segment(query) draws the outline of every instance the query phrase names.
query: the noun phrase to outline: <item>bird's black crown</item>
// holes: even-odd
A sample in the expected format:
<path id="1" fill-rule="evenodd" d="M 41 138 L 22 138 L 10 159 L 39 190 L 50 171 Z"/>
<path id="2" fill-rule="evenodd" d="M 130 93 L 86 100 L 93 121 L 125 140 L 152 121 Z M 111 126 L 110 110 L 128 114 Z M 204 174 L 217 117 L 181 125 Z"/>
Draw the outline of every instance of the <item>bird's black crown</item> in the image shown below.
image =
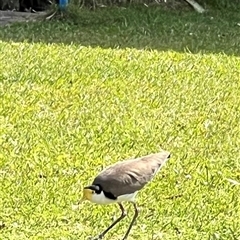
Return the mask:
<path id="1" fill-rule="evenodd" d="M 101 186 L 99 185 L 89 185 L 91 186 L 84 187 L 84 189 L 88 189 L 92 190 L 98 194 L 100 194 L 102 190 Z"/>

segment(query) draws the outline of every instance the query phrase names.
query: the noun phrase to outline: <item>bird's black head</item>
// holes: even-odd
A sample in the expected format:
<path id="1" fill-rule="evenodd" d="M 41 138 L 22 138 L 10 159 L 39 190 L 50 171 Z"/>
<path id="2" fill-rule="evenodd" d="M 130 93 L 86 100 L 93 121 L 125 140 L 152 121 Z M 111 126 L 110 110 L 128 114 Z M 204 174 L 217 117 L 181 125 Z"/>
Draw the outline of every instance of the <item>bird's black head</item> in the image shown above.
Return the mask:
<path id="1" fill-rule="evenodd" d="M 91 201 L 92 201 L 93 195 L 98 194 L 100 194 L 102 191 L 102 189 L 100 185 L 92 185 L 84 187 L 83 192 L 83 196 L 81 201 L 79 202 L 82 202 L 86 200 Z"/>

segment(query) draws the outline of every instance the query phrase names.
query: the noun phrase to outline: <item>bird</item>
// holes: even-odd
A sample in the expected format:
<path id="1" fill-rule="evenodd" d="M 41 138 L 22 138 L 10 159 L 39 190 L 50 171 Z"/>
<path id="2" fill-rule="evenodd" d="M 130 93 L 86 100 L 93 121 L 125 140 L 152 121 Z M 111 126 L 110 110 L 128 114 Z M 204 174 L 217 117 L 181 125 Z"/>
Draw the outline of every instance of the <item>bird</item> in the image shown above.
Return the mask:
<path id="1" fill-rule="evenodd" d="M 139 214 L 139 211 L 136 202 L 136 196 L 141 189 L 154 178 L 154 177 L 164 165 L 170 157 L 170 152 L 163 150 L 160 152 L 151 154 L 140 157 L 129 159 L 123 160 L 111 165 L 102 171 L 96 176 L 91 185 L 89 185 L 83 188 L 83 194 L 82 198 L 79 203 L 79 204 L 85 201 L 89 201 L 93 203 L 103 205 L 112 204 L 117 203 L 121 211 L 121 215 L 105 230 L 93 239 L 103 239 L 108 231 L 114 227 L 118 223 L 125 218 L 127 214 L 123 206 L 122 202 L 131 202 L 134 208 L 135 213 L 125 234 L 122 240 L 126 240 L 128 237 L 132 227 L 136 220 Z"/>

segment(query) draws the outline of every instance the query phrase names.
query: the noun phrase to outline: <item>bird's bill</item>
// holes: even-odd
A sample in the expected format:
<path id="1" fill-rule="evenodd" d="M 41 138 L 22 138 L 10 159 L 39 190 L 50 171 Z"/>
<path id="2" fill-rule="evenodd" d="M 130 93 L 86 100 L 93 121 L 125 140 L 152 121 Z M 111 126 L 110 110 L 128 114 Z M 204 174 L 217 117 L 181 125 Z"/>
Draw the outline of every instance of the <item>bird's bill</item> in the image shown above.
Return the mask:
<path id="1" fill-rule="evenodd" d="M 79 201 L 78 203 L 79 205 L 83 203 L 85 200 L 86 202 L 86 198 L 83 196 Z"/>
<path id="2" fill-rule="evenodd" d="M 81 204 L 83 202 L 89 200 L 87 201 L 91 201 L 92 195 L 92 190 L 90 189 L 83 189 L 83 196 L 81 200 L 80 199 L 79 204 Z"/>

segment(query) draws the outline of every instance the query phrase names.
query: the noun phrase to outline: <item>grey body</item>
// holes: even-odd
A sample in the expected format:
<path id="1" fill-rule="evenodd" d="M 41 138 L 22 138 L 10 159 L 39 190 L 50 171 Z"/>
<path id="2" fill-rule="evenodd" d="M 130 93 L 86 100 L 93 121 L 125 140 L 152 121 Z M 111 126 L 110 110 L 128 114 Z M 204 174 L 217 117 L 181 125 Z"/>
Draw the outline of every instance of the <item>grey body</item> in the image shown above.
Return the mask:
<path id="1" fill-rule="evenodd" d="M 155 175 L 157 173 L 170 157 L 170 153 L 166 151 L 161 151 L 163 152 L 148 155 L 134 159 L 131 159 L 115 163 L 104 170 L 95 178 L 91 186 L 87 187 L 92 190 L 94 194 L 100 194 L 103 192 L 106 198 L 117 200 L 121 195 L 131 194 L 135 195 L 136 192 L 140 190 L 149 182 L 150 182 Z M 121 212 L 121 216 L 114 221 L 111 225 L 98 236 L 93 239 L 102 239 L 109 230 L 111 229 L 126 216 L 126 213 L 123 206 L 121 202 L 117 202 L 120 208 Z M 124 236 L 123 240 L 127 239 L 131 229 L 139 213 L 138 209 L 133 197 L 127 200 L 133 204 L 135 213 L 127 231 Z"/>
<path id="2" fill-rule="evenodd" d="M 108 192 L 112 194 L 116 197 L 126 194 L 130 194 L 140 190 L 150 181 L 166 162 L 170 157 L 170 153 L 166 151 L 161 151 L 163 152 L 148 155 L 134 159 L 131 159 L 116 163 L 101 172 L 94 180 L 92 184 L 95 185 L 99 185 L 102 187 L 103 191 Z"/>

